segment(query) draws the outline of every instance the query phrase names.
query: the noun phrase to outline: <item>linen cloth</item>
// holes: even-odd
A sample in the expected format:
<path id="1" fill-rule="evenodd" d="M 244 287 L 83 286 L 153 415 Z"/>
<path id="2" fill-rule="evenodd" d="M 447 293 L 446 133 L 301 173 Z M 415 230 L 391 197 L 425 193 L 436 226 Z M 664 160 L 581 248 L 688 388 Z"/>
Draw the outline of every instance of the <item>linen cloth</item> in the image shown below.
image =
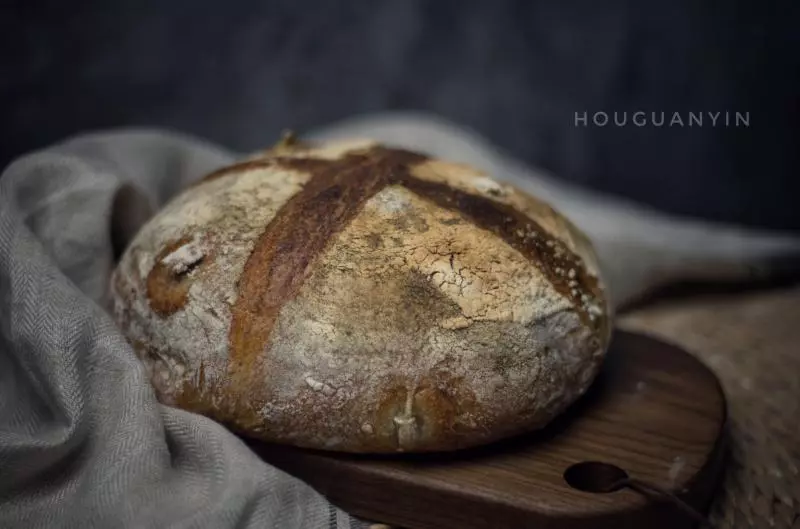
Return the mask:
<path id="1" fill-rule="evenodd" d="M 236 437 L 211 420 L 158 404 L 141 366 L 106 311 L 108 279 L 118 252 L 147 218 L 187 184 L 240 156 L 201 140 L 160 130 L 113 130 L 79 136 L 16 160 L 0 176 L 0 527 L 129 528 L 360 528 L 368 525 L 335 508 L 306 484 L 262 462 Z M 544 198 L 574 220 L 594 241 L 616 306 L 622 307 L 656 286 L 677 279 L 744 281 L 758 274 L 794 271 L 800 249 L 798 239 L 663 216 L 645 209 L 565 186 L 499 152 L 468 131 L 424 115 L 385 115 L 354 120 L 307 135 L 312 138 L 367 137 L 472 164 Z"/>

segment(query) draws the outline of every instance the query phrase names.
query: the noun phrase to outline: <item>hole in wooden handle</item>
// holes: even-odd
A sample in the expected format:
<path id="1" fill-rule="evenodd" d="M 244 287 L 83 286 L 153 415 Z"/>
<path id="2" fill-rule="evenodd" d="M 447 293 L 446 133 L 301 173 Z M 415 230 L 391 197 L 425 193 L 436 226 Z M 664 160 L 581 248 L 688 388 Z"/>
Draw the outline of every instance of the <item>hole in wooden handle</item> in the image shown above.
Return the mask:
<path id="1" fill-rule="evenodd" d="M 668 491 L 649 483 L 629 477 L 626 471 L 621 468 L 611 464 L 594 461 L 587 461 L 571 465 L 564 473 L 563 477 L 570 487 L 584 492 L 595 493 L 609 493 L 617 491 L 623 488 L 628 488 L 651 499 L 667 501 L 688 516 L 706 528 L 708 522 L 704 516 L 687 503 Z"/>
<path id="2" fill-rule="evenodd" d="M 573 488 L 584 492 L 599 493 L 608 493 L 613 492 L 623 487 L 619 485 L 628 479 L 628 474 L 622 469 L 614 465 L 593 461 L 588 461 L 575 464 L 569 467 L 564 474 L 564 478 L 568 485 Z"/>

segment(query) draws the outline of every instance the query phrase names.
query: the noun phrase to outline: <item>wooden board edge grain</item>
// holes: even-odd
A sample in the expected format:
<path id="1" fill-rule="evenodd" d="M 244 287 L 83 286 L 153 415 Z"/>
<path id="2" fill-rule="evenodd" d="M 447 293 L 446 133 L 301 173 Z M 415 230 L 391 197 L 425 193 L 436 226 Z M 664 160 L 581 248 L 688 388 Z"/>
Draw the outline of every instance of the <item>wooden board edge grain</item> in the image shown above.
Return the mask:
<path id="1" fill-rule="evenodd" d="M 688 351 L 677 343 L 654 334 L 639 330 L 635 331 L 616 328 L 614 332 L 625 339 L 641 343 L 642 346 L 652 345 L 659 348 L 672 350 L 674 354 L 680 354 L 692 361 L 698 371 L 702 371 L 707 379 L 714 387 L 720 398 L 718 412 L 720 418 L 716 440 L 710 451 L 706 463 L 683 490 L 672 491 L 678 497 L 704 515 L 708 514 L 715 498 L 716 488 L 724 477 L 725 470 L 730 457 L 730 438 L 727 399 L 722 383 L 713 371 L 702 359 Z"/>
<path id="2" fill-rule="evenodd" d="M 679 491 L 674 491 L 676 495 L 702 513 L 707 514 L 710 507 L 713 502 L 715 489 L 724 477 L 725 468 L 730 457 L 729 449 L 730 445 L 729 421 L 726 395 L 721 382 L 710 367 L 700 358 L 686 350 L 676 343 L 645 331 L 632 331 L 620 329 L 614 329 L 616 333 L 628 340 L 639 341 L 643 346 L 655 344 L 662 348 L 668 348 L 689 358 L 696 365 L 696 369 L 704 372 L 706 377 L 715 387 L 716 391 L 720 397 L 720 406 L 718 412 L 721 419 L 719 424 L 717 440 L 710 452 L 707 462 L 686 487 L 689 492 Z"/>

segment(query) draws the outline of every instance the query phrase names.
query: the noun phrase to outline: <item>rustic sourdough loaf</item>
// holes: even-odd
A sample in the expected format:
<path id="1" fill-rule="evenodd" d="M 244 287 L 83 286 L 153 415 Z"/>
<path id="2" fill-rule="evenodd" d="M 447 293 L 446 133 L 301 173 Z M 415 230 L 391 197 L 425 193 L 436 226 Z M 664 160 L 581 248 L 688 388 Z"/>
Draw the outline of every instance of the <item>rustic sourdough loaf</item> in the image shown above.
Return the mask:
<path id="1" fill-rule="evenodd" d="M 244 436 L 307 447 L 354 452 L 378 452 L 450 450 L 478 445 L 546 425 L 589 387 L 609 345 L 611 314 L 590 243 L 569 221 L 540 201 L 467 167 L 364 141 L 309 146 L 290 139 L 257 156 L 214 173 L 183 192 L 144 225 L 123 254 L 111 282 L 115 317 L 148 371 L 161 402 L 211 417 Z"/>

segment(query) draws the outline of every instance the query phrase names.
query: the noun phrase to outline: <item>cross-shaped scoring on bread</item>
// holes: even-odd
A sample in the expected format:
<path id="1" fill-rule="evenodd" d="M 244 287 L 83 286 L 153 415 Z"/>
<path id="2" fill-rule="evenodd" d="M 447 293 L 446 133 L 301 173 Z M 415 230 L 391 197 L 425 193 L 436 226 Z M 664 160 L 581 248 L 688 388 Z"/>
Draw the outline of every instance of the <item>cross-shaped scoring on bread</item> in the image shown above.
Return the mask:
<path id="1" fill-rule="evenodd" d="M 590 243 L 569 221 L 542 202 L 470 168 L 366 141 L 314 146 L 286 142 L 247 161 L 215 172 L 173 200 L 141 230 L 122 258 L 112 283 L 118 319 L 149 371 L 162 401 L 210 416 L 249 436 L 304 446 L 358 452 L 445 450 L 477 445 L 546 424 L 589 387 L 608 345 L 610 313 Z"/>

